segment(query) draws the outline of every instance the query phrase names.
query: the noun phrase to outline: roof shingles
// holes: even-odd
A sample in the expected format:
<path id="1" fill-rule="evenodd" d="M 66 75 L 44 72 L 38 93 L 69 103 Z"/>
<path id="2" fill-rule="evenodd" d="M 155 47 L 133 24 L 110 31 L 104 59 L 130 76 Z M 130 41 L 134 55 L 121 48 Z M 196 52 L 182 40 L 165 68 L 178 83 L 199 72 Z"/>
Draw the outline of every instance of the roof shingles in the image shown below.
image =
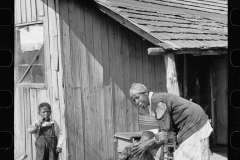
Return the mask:
<path id="1" fill-rule="evenodd" d="M 126 19 L 133 24 L 139 27 L 145 31 L 150 35 L 158 39 L 160 43 L 164 43 L 176 50 L 198 48 L 196 49 L 207 48 L 227 48 L 227 24 L 200 15 L 186 12 L 186 7 L 190 7 L 190 9 L 200 10 L 206 12 L 211 12 L 215 14 L 227 14 L 227 2 L 223 0 L 215 0 L 211 2 L 208 0 L 144 0 L 117 0 L 107 0 L 112 3 L 106 3 L 103 5 Z M 165 5 L 173 7 L 182 8 L 183 12 L 175 12 L 172 10 L 164 10 L 157 7 L 162 5 Z M 150 9 L 152 4 L 154 7 Z M 195 6 L 200 5 L 198 8 Z M 147 5 L 141 5 L 145 3 Z"/>

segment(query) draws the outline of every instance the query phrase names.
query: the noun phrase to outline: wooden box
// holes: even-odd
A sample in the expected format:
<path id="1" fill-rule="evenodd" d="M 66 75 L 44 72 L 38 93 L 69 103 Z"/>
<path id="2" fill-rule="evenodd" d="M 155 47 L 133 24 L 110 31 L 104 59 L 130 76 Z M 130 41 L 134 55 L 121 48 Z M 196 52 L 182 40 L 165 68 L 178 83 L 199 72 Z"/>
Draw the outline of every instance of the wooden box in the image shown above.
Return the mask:
<path id="1" fill-rule="evenodd" d="M 120 154 L 124 149 L 125 147 L 135 142 L 135 141 L 139 141 L 141 137 L 142 133 L 143 132 L 117 132 L 116 134 L 115 132 L 114 138 L 114 142 L 118 143 L 117 144 L 117 150 Z"/>

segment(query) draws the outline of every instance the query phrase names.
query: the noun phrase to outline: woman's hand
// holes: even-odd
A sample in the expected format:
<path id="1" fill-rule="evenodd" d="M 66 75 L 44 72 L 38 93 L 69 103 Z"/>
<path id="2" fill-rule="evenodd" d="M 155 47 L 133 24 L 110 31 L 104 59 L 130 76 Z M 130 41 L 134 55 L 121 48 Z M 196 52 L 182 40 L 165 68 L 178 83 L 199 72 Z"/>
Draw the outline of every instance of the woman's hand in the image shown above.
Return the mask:
<path id="1" fill-rule="evenodd" d="M 151 143 L 148 143 L 152 140 L 148 141 L 143 141 L 138 143 L 132 147 L 131 154 L 132 154 L 130 158 L 132 158 L 134 156 L 138 156 L 139 154 L 139 158 L 141 158 L 146 150 L 149 149 L 150 145 L 149 144 Z"/>
<path id="2" fill-rule="evenodd" d="M 62 148 L 57 147 L 56 151 L 57 153 L 61 153 L 62 152 Z"/>

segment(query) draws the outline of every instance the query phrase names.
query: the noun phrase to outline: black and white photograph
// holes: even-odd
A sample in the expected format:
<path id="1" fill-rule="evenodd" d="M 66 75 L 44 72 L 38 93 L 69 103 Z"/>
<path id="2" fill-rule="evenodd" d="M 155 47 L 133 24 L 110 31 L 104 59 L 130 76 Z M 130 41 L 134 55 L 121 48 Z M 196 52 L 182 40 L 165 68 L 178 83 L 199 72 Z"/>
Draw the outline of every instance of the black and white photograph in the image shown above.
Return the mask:
<path id="1" fill-rule="evenodd" d="M 14 160 L 21 160 L 228 160 L 228 107 L 228 0 L 222 0 L 14 0 Z"/>

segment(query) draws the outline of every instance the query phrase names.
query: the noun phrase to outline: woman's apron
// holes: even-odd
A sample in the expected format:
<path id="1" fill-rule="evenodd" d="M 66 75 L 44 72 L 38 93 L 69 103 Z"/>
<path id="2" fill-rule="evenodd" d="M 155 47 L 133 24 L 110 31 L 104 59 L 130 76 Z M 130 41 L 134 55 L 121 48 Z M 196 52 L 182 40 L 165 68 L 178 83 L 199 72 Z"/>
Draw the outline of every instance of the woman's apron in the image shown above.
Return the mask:
<path id="1" fill-rule="evenodd" d="M 55 135 L 54 124 L 53 124 L 49 126 L 40 127 L 39 135 L 37 139 L 36 140 L 35 144 L 36 148 L 36 160 L 56 160 L 58 159 L 58 155 L 56 151 L 57 141 L 57 136 Z"/>

